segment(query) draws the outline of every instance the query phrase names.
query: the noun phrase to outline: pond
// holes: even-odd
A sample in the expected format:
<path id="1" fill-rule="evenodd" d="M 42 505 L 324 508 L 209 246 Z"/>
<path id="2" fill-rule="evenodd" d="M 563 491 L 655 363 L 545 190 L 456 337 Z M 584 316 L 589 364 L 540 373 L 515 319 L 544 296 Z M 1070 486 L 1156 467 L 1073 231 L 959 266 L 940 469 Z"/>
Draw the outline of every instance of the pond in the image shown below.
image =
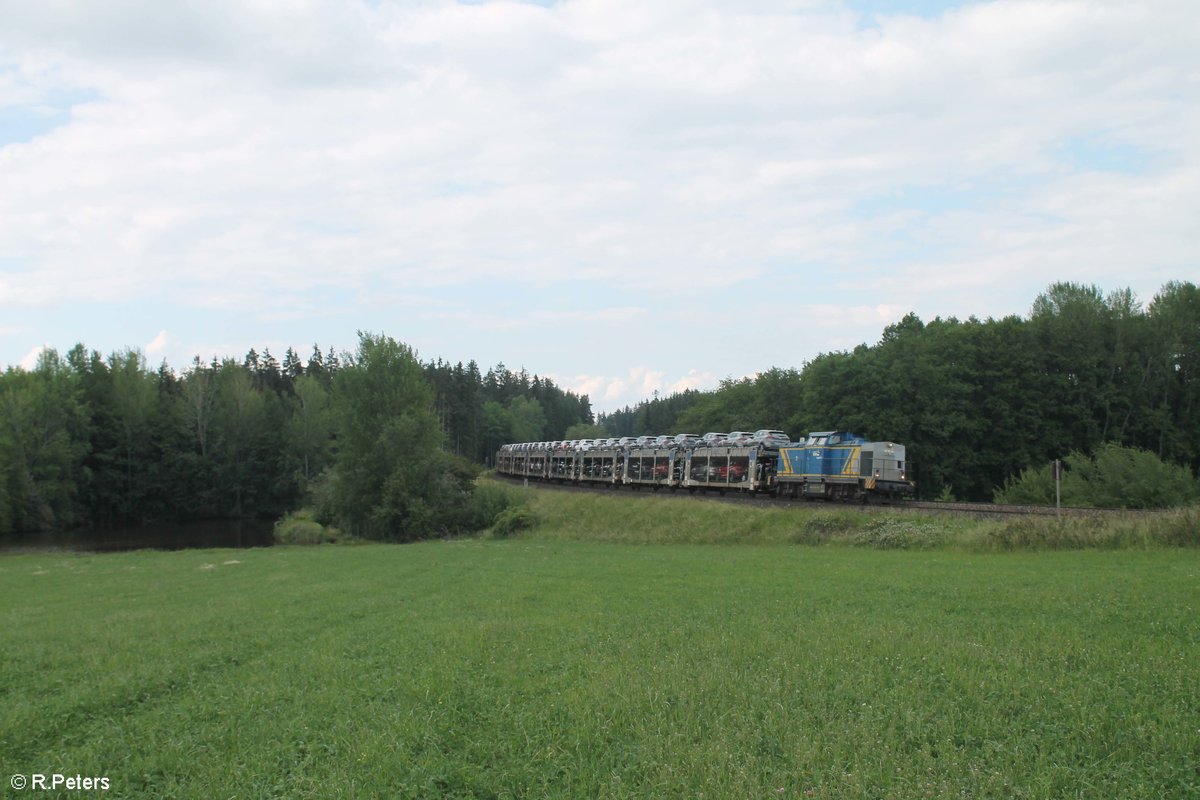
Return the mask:
<path id="1" fill-rule="evenodd" d="M 26 533 L 0 537 L 0 553 L 43 552 L 111 552 L 142 549 L 176 550 L 194 548 L 241 548 L 271 546 L 274 542 L 273 523 L 269 520 L 218 520 L 123 527 L 82 529 L 69 531 Z"/>

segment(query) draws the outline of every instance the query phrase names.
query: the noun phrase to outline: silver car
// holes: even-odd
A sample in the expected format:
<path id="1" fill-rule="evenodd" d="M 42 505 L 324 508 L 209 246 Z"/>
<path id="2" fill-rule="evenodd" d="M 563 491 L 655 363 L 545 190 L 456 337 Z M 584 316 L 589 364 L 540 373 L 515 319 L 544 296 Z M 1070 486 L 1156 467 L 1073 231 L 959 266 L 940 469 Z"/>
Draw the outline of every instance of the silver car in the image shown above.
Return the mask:
<path id="1" fill-rule="evenodd" d="M 764 429 L 755 432 L 753 436 L 753 442 L 769 449 L 776 449 L 789 446 L 791 443 L 790 437 L 782 431 Z"/>
<path id="2" fill-rule="evenodd" d="M 753 438 L 753 433 L 742 431 L 734 431 L 729 433 L 722 445 L 731 447 L 740 446 L 746 446 L 750 444 Z"/>

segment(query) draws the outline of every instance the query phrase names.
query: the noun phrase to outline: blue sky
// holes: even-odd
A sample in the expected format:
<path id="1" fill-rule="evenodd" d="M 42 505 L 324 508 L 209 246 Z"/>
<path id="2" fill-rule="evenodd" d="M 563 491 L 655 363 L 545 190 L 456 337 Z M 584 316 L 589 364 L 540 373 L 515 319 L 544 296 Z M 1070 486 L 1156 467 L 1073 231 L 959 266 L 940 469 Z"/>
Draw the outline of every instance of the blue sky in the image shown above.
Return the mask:
<path id="1" fill-rule="evenodd" d="M 1064 279 L 1132 289 L 1147 303 L 1168 279 L 1198 280 L 1200 200 L 1200 5 L 1185 0 L 847 0 L 474 2 L 314 0 L 282 9 L 272 0 L 162 3 L 124 0 L 104 5 L 0 2 L 0 365 L 31 364 L 42 347 L 141 348 L 154 365 L 264 350 L 352 349 L 358 330 L 383 332 L 414 345 L 424 357 L 523 367 L 590 395 L 598 411 L 779 366 L 798 367 L 817 354 L 877 340 L 883 327 L 913 310 L 923 317 L 1024 314 L 1046 284 Z"/>

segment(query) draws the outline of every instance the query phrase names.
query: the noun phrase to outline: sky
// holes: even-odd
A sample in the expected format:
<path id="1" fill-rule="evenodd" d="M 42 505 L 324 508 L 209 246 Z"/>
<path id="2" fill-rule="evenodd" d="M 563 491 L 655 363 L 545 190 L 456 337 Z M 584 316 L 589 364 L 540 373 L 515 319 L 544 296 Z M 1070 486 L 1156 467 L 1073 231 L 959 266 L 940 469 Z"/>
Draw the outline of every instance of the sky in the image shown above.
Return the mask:
<path id="1" fill-rule="evenodd" d="M 913 311 L 922 318 L 1025 315 L 1038 294 L 1056 280 L 1132 289 L 1147 304 L 1167 280 L 1200 280 L 1200 4 L 1192 0 L 709 0 L 563 0 L 559 2 L 365 2 L 357 0 L 0 1 L 0 366 L 33 365 L 41 348 L 141 349 L 152 368 L 247 353 L 354 349 L 358 330 L 389 335 L 414 347 L 421 358 L 525 368 L 590 397 L 597 412 L 778 367 L 798 368 L 818 354 L 877 342 L 885 327 Z"/>

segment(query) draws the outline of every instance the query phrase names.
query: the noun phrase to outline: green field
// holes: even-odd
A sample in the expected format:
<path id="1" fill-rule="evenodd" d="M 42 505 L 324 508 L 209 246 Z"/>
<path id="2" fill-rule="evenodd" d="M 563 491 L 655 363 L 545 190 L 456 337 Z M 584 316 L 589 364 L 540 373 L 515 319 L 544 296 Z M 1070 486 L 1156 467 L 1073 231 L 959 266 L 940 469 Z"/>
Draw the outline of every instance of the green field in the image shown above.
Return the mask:
<path id="1" fill-rule="evenodd" d="M 49 796 L 9 789 L 7 774 L 40 772 L 108 776 L 111 790 L 72 797 L 567 797 L 850 798 L 993 797 L 1179 798 L 1200 796 L 1200 550 L 1182 548 L 999 553 L 785 544 L 639 544 L 581 541 L 549 524 L 512 540 L 86 555 L 28 555 L 1 557 L 0 777 L 9 796 Z"/>

